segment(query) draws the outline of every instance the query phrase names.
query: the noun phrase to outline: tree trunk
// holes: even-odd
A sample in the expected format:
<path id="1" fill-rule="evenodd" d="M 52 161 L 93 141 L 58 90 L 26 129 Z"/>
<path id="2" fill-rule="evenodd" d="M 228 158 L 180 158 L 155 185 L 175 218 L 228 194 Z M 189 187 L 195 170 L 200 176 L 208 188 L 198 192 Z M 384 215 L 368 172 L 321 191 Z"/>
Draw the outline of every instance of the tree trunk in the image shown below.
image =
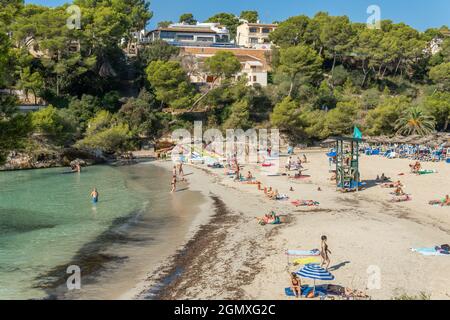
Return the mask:
<path id="1" fill-rule="evenodd" d="M 332 70 L 332 79 L 334 76 L 334 72 L 336 61 L 336 53 L 334 53 L 333 61 Z"/>
<path id="2" fill-rule="evenodd" d="M 398 71 L 399 65 L 400 67 L 401 60 L 400 58 L 396 66 L 395 73 L 394 74 L 396 75 Z"/>
<path id="3" fill-rule="evenodd" d="M 291 97 L 291 95 L 293 88 L 293 80 L 292 78 L 289 91 L 288 96 Z"/>
<path id="4" fill-rule="evenodd" d="M 444 126 L 442 131 L 445 132 L 446 132 L 448 127 L 449 121 L 449 117 L 447 117 L 445 122 L 444 125 Z"/>

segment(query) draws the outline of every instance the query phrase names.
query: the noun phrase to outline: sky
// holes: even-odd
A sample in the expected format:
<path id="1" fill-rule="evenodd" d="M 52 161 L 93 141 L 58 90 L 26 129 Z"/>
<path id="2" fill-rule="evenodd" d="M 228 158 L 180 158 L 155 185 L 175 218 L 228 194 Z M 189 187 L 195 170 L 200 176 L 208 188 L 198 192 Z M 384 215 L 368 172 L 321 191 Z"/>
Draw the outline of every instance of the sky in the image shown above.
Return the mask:
<path id="1" fill-rule="evenodd" d="M 149 24 L 149 28 L 155 27 L 158 21 L 168 20 L 176 22 L 182 13 L 192 13 L 197 20 L 202 21 L 219 12 L 226 12 L 238 14 L 243 10 L 258 10 L 261 22 L 269 23 L 275 21 L 281 21 L 291 16 L 303 14 L 311 16 L 320 11 L 325 11 L 332 15 L 347 15 L 353 22 L 366 22 L 369 16 L 366 9 L 371 5 L 379 5 L 381 12 L 381 19 L 389 19 L 395 22 L 403 22 L 421 31 L 434 27 L 445 25 L 450 26 L 450 0 L 150 0 L 150 7 L 154 14 Z M 32 3 L 50 6 L 60 5 L 71 0 L 25 0 L 26 3 Z"/>

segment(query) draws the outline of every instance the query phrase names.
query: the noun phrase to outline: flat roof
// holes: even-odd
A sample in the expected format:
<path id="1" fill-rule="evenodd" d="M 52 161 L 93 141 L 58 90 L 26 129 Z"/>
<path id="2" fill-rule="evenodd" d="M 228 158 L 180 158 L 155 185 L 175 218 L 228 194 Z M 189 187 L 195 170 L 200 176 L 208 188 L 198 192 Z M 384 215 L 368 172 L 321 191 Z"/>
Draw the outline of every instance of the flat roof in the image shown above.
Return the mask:
<path id="1" fill-rule="evenodd" d="M 275 24 L 271 24 L 257 23 L 247 23 L 248 26 L 261 27 L 276 27 L 279 25 Z"/>
<path id="2" fill-rule="evenodd" d="M 366 140 L 359 138 L 348 137 L 340 136 L 333 136 L 328 138 L 331 139 L 338 141 L 347 141 L 351 142 L 352 141 L 359 142 L 363 142 Z"/>
<path id="3" fill-rule="evenodd" d="M 155 32 L 158 31 L 165 31 L 180 32 L 199 33 L 206 33 L 223 34 L 227 34 L 225 33 L 220 33 L 210 28 L 204 27 L 169 27 L 165 28 L 160 28 L 149 31 L 149 33 Z"/>

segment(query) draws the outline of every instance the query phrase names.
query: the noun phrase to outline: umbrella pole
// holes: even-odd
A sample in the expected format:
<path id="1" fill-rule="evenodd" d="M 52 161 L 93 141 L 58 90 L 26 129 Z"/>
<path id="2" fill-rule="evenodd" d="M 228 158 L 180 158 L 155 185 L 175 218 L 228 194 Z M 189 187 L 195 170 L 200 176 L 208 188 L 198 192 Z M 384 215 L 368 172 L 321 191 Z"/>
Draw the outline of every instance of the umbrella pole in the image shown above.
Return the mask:
<path id="1" fill-rule="evenodd" d="M 315 278 L 314 280 L 313 293 L 313 297 L 315 297 Z"/>

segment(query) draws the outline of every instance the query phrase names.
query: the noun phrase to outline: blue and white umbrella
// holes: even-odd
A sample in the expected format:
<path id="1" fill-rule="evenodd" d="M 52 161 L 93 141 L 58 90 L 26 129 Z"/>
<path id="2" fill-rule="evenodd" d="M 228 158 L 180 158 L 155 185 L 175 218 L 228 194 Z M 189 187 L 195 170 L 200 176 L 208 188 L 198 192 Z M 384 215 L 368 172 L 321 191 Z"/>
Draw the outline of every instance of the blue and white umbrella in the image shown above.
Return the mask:
<path id="1" fill-rule="evenodd" d="M 297 275 L 304 278 L 309 278 L 314 280 L 314 293 L 315 291 L 315 280 L 323 280 L 325 281 L 330 280 L 334 280 L 335 277 L 328 271 L 317 264 L 308 264 L 296 272 Z"/>

